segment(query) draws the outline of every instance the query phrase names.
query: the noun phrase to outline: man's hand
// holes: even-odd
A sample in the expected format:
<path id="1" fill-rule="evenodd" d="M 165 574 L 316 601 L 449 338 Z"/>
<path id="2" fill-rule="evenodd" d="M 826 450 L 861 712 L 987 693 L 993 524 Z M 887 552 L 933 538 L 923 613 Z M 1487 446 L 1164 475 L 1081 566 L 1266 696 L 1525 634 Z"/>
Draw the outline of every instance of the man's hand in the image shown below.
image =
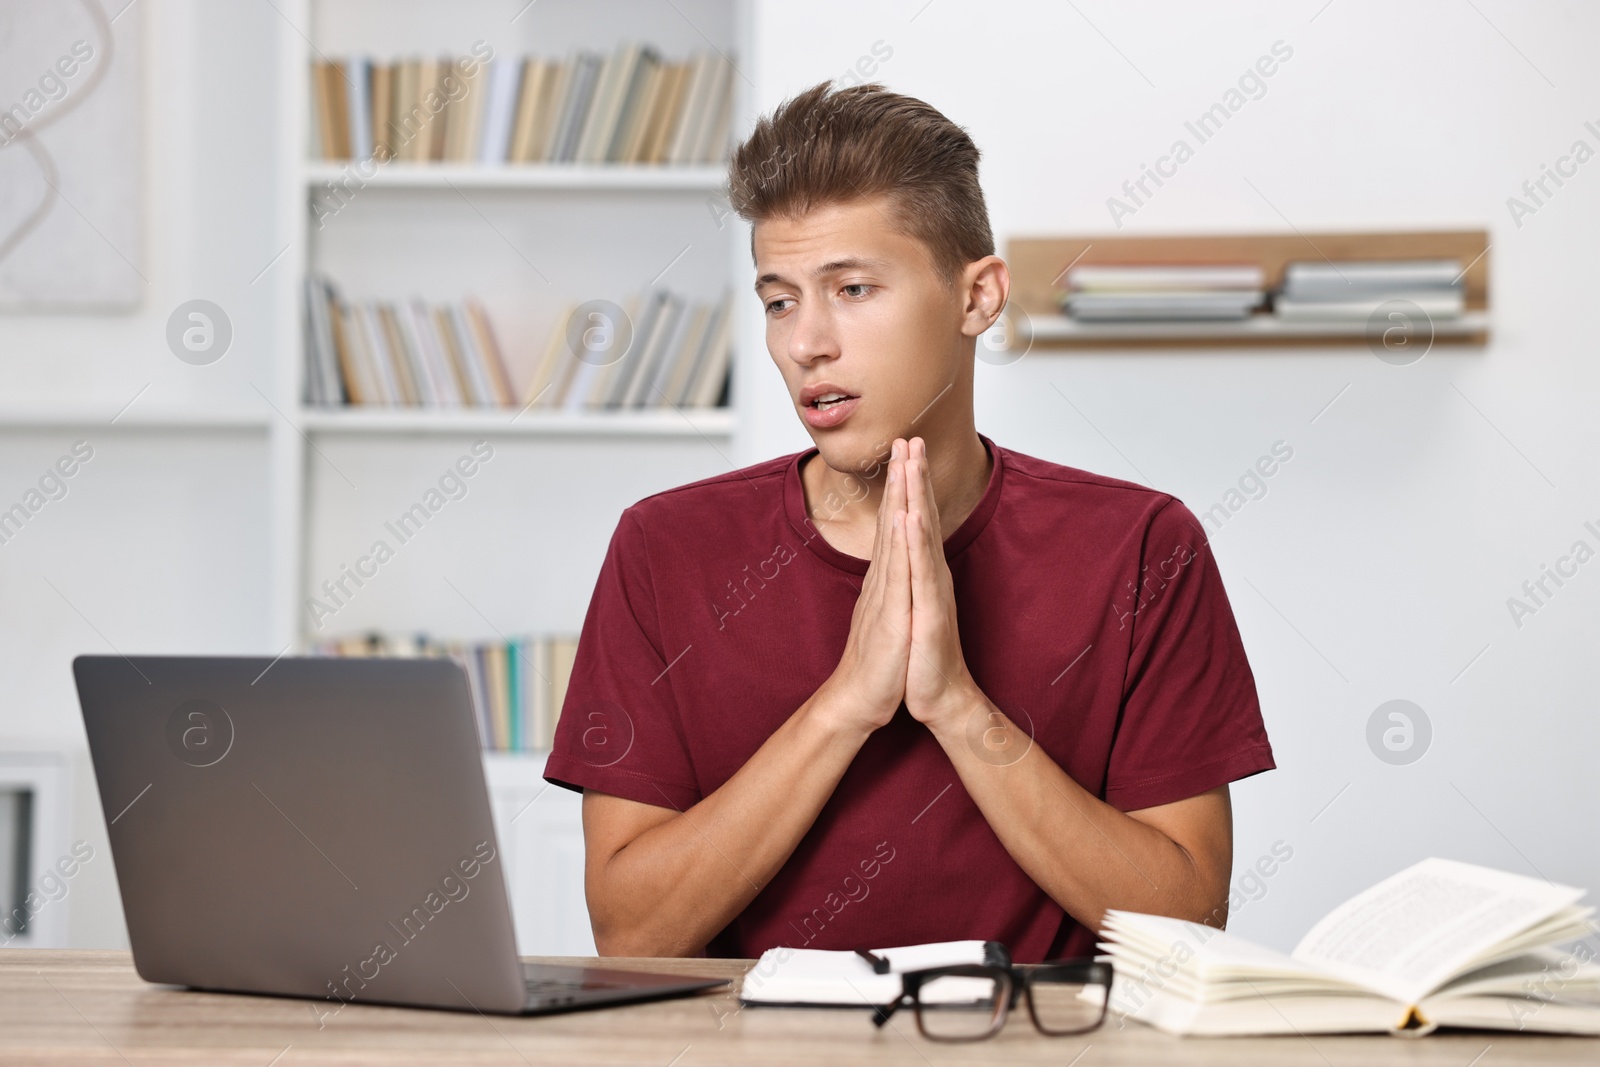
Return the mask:
<path id="1" fill-rule="evenodd" d="M 908 556 L 906 518 L 907 498 L 906 441 L 895 439 L 879 511 L 872 557 L 853 614 L 849 637 L 838 666 L 819 692 L 828 707 L 842 710 L 846 723 L 870 733 L 888 722 L 906 696 L 907 665 L 911 655 L 912 625 L 911 571 Z"/>
<path id="2" fill-rule="evenodd" d="M 944 555 L 943 538 L 924 441 L 916 436 L 908 442 L 904 467 L 911 594 L 911 643 L 905 683 L 905 700 L 909 713 L 932 728 L 940 729 L 960 723 L 983 707 L 983 699 L 967 669 L 960 641 L 952 576 Z"/>

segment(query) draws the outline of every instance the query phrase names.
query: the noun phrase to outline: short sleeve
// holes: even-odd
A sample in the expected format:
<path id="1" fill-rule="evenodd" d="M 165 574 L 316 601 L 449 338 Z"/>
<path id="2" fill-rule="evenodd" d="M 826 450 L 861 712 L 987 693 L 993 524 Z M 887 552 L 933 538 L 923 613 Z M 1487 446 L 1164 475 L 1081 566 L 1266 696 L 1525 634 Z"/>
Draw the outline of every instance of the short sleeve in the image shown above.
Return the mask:
<path id="1" fill-rule="evenodd" d="M 1151 519 L 1142 544 L 1121 715 L 1110 754 L 1105 799 L 1124 812 L 1170 803 L 1275 767 L 1261 714 L 1254 680 L 1222 580 L 1203 528 L 1183 503 L 1171 498 Z"/>
<path id="2" fill-rule="evenodd" d="M 670 684 L 663 677 L 670 658 L 662 646 L 659 616 L 653 590 L 646 534 L 633 507 L 624 511 L 610 542 L 581 631 L 571 674 L 543 776 L 551 783 L 574 790 L 591 789 L 648 804 L 682 810 L 700 799 Z"/>

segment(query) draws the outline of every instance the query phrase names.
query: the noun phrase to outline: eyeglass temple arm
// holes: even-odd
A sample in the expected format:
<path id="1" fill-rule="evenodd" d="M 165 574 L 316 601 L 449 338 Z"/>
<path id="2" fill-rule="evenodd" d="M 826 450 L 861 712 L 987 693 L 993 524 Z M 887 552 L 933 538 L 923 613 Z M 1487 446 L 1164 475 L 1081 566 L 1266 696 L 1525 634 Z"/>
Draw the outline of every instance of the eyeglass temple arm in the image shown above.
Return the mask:
<path id="1" fill-rule="evenodd" d="M 885 1005 L 875 1006 L 872 1020 L 875 1027 L 881 1029 L 889 1020 L 891 1015 L 909 1000 L 909 994 L 902 993 L 900 997 Z"/>

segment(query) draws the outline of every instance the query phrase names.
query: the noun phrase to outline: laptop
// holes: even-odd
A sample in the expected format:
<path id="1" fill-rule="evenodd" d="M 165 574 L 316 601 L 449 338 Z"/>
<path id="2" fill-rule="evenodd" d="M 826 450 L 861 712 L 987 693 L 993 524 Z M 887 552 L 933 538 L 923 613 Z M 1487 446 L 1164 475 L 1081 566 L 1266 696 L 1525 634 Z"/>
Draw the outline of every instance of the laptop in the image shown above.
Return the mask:
<path id="1" fill-rule="evenodd" d="M 721 979 L 642 973 L 605 967 L 525 964 L 517 956 L 502 853 L 495 834 L 467 678 L 459 664 L 445 658 L 221 657 L 83 655 L 73 667 L 137 972 L 145 981 L 210 990 L 320 998 L 329 1013 L 352 1001 L 511 1014 L 548 1013 L 686 995 L 727 984 Z"/>

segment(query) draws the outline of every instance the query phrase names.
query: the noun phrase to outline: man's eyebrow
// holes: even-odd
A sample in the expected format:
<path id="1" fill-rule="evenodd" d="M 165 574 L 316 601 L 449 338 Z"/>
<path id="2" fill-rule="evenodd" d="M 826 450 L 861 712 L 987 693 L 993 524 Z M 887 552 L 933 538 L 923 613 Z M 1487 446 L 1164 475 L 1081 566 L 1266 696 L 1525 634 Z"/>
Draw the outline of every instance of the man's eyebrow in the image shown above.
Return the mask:
<path id="1" fill-rule="evenodd" d="M 818 278 L 832 274 L 857 269 L 873 270 L 882 269 L 890 265 L 887 260 L 856 257 L 847 257 L 824 263 L 813 269 L 811 275 Z M 786 280 L 776 272 L 767 272 L 757 278 L 754 287 L 758 292 L 767 285 Z"/>

